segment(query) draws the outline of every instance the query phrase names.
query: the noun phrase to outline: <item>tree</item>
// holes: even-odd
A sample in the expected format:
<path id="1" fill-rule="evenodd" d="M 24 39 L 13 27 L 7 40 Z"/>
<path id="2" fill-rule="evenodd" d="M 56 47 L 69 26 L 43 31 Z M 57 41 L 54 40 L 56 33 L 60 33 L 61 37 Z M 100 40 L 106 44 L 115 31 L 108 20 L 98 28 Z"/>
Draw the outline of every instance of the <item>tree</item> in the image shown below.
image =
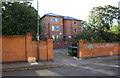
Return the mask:
<path id="1" fill-rule="evenodd" d="M 9 3 L 11 2 L 5 3 L 6 2 L 2 3 L 2 34 L 7 36 L 10 35 L 24 35 L 28 32 L 33 32 L 31 33 L 35 34 L 37 30 L 37 10 L 32 7 L 31 5 L 32 4 L 28 2 L 20 3 L 19 2 Z"/>
<path id="2" fill-rule="evenodd" d="M 94 7 L 90 12 L 90 14 L 88 23 L 84 21 L 83 22 L 82 24 L 84 25 L 82 25 L 83 31 L 79 33 L 81 34 L 76 35 L 74 39 L 73 40 L 73 44 L 75 44 L 79 41 L 81 40 L 82 41 L 94 42 L 94 43 L 98 42 L 96 43 L 101 42 L 120 42 L 120 29 L 119 25 L 114 25 L 113 21 L 116 19 L 117 21 L 120 17 L 117 15 L 119 15 L 118 8 L 110 5 L 106 5 L 108 6 L 100 7 Z"/>
<path id="3" fill-rule="evenodd" d="M 97 30 L 109 30 L 112 25 L 113 25 L 113 21 L 114 19 L 118 20 L 119 10 L 117 7 L 109 5 L 107 5 L 103 7 L 98 6 L 100 7 L 94 7 L 90 12 L 89 19 L 89 23 L 91 27 L 96 29 Z"/>
<path id="4" fill-rule="evenodd" d="M 120 34 L 120 26 L 119 25 L 115 25 L 110 28 L 110 32 L 114 33 L 115 34 Z"/>
<path id="5" fill-rule="evenodd" d="M 90 29 L 91 28 L 88 23 L 89 22 L 83 21 L 82 22 L 82 31 L 85 31 Z"/>

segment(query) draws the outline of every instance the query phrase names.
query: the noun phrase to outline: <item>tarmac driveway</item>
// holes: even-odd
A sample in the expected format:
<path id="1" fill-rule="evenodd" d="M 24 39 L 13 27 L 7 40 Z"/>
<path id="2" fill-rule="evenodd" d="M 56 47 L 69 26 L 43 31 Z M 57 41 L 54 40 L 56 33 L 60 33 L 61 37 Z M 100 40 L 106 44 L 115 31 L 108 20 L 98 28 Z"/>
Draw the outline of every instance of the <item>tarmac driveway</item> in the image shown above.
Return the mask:
<path id="1" fill-rule="evenodd" d="M 73 56 L 69 56 L 67 55 L 68 49 L 54 49 L 54 53 L 55 61 L 60 61 L 71 60 L 75 60 L 71 57 Z"/>

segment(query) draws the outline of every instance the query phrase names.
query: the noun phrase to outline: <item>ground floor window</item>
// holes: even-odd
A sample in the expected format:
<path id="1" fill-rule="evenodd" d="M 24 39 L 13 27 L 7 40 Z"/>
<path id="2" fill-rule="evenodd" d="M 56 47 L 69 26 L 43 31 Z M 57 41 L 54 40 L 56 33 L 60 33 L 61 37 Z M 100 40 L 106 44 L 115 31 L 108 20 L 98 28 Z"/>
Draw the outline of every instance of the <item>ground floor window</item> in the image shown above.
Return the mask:
<path id="1" fill-rule="evenodd" d="M 52 26 L 52 31 L 60 31 L 60 26 Z"/>
<path id="2" fill-rule="evenodd" d="M 53 41 L 59 41 L 60 39 L 60 35 L 52 35 Z"/>

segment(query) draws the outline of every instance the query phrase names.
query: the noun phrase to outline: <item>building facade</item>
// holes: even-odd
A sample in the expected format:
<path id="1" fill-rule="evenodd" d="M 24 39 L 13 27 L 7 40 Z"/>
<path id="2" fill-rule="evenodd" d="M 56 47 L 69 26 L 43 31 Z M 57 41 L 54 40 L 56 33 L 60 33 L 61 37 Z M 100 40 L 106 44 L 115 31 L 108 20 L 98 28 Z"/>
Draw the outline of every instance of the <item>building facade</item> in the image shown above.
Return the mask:
<path id="1" fill-rule="evenodd" d="M 54 48 L 63 48 L 67 47 L 71 45 L 71 41 L 73 37 L 77 34 L 81 32 L 81 20 L 71 17 L 58 15 L 57 14 L 49 13 L 47 14 L 45 14 L 41 19 L 41 25 L 43 29 L 43 35 L 47 38 L 53 38 L 54 44 Z"/>

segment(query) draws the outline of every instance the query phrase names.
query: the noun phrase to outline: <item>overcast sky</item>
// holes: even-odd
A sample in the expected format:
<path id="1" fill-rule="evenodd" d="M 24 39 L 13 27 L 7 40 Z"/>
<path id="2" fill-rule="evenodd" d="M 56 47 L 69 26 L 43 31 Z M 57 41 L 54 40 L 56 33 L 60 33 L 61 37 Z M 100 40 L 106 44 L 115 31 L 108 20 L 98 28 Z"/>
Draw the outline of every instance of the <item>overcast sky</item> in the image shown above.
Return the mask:
<path id="1" fill-rule="evenodd" d="M 69 16 L 82 20 L 87 21 L 88 19 L 89 11 L 94 7 L 102 6 L 107 5 L 112 5 L 118 7 L 118 3 L 120 0 L 39 0 L 39 13 L 41 18 L 44 14 L 48 13 L 52 13 L 61 15 L 65 16 Z M 37 6 L 37 0 L 33 0 L 33 2 L 32 2 L 34 7 L 36 8 Z"/>

